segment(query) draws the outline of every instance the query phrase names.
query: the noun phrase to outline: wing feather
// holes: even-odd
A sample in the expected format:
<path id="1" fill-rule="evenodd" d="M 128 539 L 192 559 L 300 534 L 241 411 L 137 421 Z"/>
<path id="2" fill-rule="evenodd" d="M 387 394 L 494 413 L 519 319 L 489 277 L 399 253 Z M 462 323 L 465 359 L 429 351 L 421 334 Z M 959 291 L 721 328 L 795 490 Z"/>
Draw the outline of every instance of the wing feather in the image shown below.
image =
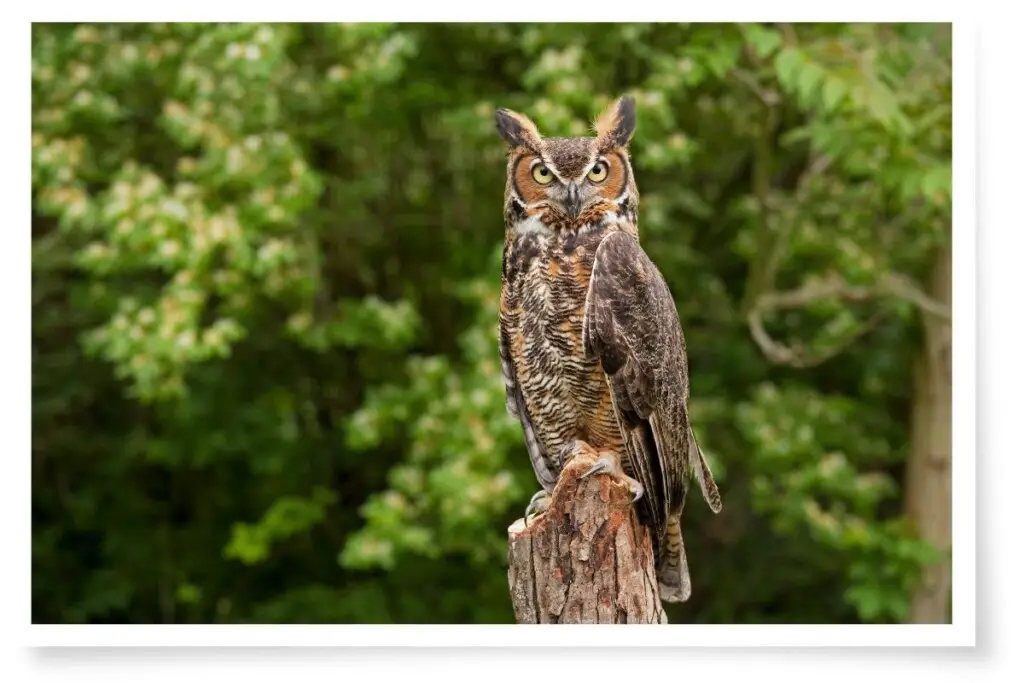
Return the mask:
<path id="1" fill-rule="evenodd" d="M 583 341 L 586 354 L 600 359 L 612 393 L 612 405 L 624 437 L 627 460 L 646 493 L 643 507 L 659 534 L 663 534 L 669 519 L 682 510 L 689 477 L 695 477 L 709 506 L 717 513 L 722 507 L 716 484 L 691 430 L 688 413 L 689 385 L 685 343 L 674 301 L 663 276 L 632 235 L 615 231 L 603 239 L 597 250 L 584 310 Z"/>

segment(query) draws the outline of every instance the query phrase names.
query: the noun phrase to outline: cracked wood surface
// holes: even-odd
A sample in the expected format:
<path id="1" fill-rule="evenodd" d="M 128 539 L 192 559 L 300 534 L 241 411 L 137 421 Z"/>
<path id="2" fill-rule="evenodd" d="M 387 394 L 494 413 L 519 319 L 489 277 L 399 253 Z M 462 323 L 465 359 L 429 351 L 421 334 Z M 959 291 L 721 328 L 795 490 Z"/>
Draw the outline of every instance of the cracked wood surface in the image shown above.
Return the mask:
<path id="1" fill-rule="evenodd" d="M 608 475 L 600 474 L 581 480 L 579 476 L 588 470 L 597 456 L 592 449 L 587 448 L 565 466 L 552 495 L 549 508 L 526 524 L 523 518 L 509 526 L 509 580 L 511 600 L 518 623 L 569 623 L 573 624 L 616 623 L 668 623 L 660 601 L 649 532 L 639 521 L 627 487 Z"/>

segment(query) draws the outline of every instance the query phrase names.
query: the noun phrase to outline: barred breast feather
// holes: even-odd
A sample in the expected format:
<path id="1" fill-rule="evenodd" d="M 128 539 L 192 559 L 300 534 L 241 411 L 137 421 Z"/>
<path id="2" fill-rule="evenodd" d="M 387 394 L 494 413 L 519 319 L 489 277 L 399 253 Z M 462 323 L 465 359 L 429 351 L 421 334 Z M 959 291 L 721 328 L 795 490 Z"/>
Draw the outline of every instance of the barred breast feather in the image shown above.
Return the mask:
<path id="1" fill-rule="evenodd" d="M 500 350 L 506 386 L 506 404 L 510 413 L 520 419 L 524 428 L 524 439 L 538 480 L 546 490 L 552 491 L 560 469 L 558 450 L 578 438 L 597 448 L 616 448 L 622 443 L 619 426 L 611 410 L 611 396 L 598 358 L 586 357 L 583 347 L 584 306 L 594 254 L 601 235 L 571 233 L 545 234 L 539 231 L 513 231 L 506 244 L 500 318 Z"/>

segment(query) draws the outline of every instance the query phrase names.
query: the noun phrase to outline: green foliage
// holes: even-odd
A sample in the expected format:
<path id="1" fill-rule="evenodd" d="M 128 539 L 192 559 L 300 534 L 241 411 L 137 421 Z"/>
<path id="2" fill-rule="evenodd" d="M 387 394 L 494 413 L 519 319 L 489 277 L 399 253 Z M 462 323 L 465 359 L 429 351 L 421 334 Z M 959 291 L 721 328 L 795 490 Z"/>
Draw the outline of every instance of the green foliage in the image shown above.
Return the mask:
<path id="1" fill-rule="evenodd" d="M 355 569 L 394 567 L 398 550 L 435 559 L 451 554 L 461 554 L 480 567 L 501 567 L 507 550 L 505 538 L 489 534 L 490 524 L 529 492 L 530 482 L 517 482 L 507 469 L 504 454 L 521 443 L 520 427 L 506 414 L 504 385 L 493 347 L 493 313 L 498 304 L 498 291 L 491 279 L 471 281 L 459 292 L 478 312 L 478 319 L 458 340 L 464 367 L 456 369 L 442 356 L 410 358 L 406 384 L 377 387 L 349 421 L 348 446 L 361 452 L 380 446 L 387 438 L 399 438 L 406 446 L 405 458 L 389 471 L 389 489 L 372 495 L 360 510 L 368 525 L 349 538 L 340 559 L 343 566 Z"/>
<path id="2" fill-rule="evenodd" d="M 265 561 L 269 556 L 272 543 L 305 531 L 322 521 L 327 507 L 335 502 L 336 496 L 326 489 L 317 488 L 310 499 L 288 496 L 277 499 L 257 524 L 236 523 L 232 529 L 232 538 L 224 551 L 224 557 L 231 559 L 236 559 L 247 565 L 253 565 Z"/>
<path id="3" fill-rule="evenodd" d="M 492 125 L 495 106 L 525 110 L 551 135 L 585 134 L 598 110 L 623 92 L 637 97 L 638 128 L 632 149 L 641 195 L 641 238 L 676 294 L 690 353 L 695 428 L 723 489 L 725 510 L 716 518 L 693 502 L 684 521 L 695 584 L 692 601 L 671 611 L 672 621 L 900 621 L 922 568 L 938 555 L 916 538 L 902 514 L 910 405 L 909 366 L 918 349 L 916 308 L 885 285 L 922 279 L 935 246 L 948 239 L 951 207 L 950 27 L 929 25 L 195 24 L 37 25 L 33 27 L 33 613 L 38 622 L 508 622 L 505 531 L 536 488 L 517 425 L 505 412 L 496 338 L 505 150 Z M 797 354 L 824 360 L 805 368 L 779 366 L 766 357 L 747 329 L 750 311 L 760 312 L 766 334 Z M 871 296 L 824 293 L 784 306 L 771 293 L 825 289 L 837 281 Z"/>
<path id="4" fill-rule="evenodd" d="M 881 468 L 897 460 L 885 435 L 899 429 L 885 416 L 876 416 L 877 424 L 868 424 L 856 417 L 870 415 L 870 408 L 845 397 L 827 396 L 798 385 L 781 387 L 769 383 L 758 388 L 752 401 L 739 407 L 738 426 L 754 447 L 750 469 L 752 509 L 769 515 L 778 534 L 811 537 L 822 562 L 846 568 L 848 587 L 844 594 L 864 621 L 901 620 L 908 614 L 909 590 L 916 584 L 922 565 L 937 558 L 925 544 L 910 537 L 899 520 L 887 520 L 880 512 L 881 503 L 898 495 L 899 483 Z"/>

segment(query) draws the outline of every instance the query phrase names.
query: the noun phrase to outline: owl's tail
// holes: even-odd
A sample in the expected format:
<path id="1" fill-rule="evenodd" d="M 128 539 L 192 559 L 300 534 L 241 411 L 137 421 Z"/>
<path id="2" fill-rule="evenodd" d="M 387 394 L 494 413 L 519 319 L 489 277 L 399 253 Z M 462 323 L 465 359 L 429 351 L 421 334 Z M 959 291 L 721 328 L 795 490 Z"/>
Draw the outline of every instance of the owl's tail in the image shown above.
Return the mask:
<path id="1" fill-rule="evenodd" d="M 664 537 L 658 545 L 656 552 L 656 573 L 659 584 L 660 597 L 663 602 L 685 602 L 691 595 L 691 582 L 684 547 L 679 515 L 669 519 Z"/>

